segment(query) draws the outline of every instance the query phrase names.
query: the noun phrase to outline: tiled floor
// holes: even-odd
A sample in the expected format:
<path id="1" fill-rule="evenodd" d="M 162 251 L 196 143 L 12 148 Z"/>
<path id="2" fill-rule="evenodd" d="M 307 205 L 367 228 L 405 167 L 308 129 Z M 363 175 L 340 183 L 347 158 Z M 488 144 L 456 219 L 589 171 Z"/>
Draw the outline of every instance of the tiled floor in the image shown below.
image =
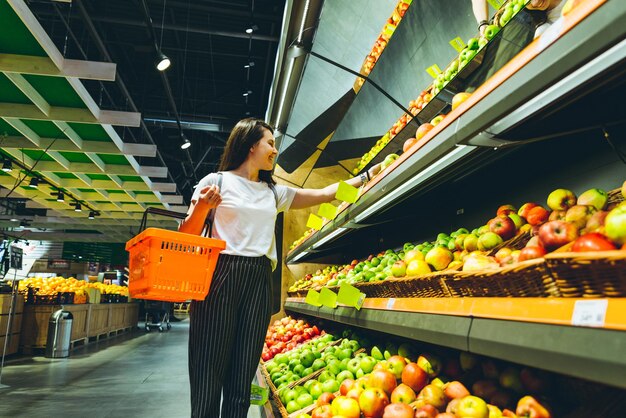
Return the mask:
<path id="1" fill-rule="evenodd" d="M 187 365 L 187 345 L 189 321 L 174 322 L 171 332 L 159 333 L 155 331 L 147 333 L 142 330 L 96 342 L 72 351 L 70 357 L 65 359 L 49 359 L 42 356 L 11 360 L 6 363 L 1 383 L 8 386 L 0 388 L 0 417 L 63 418 L 164 417 L 190 417 L 189 392 Z M 264 417 L 260 407 L 252 406 L 247 417 Z"/>

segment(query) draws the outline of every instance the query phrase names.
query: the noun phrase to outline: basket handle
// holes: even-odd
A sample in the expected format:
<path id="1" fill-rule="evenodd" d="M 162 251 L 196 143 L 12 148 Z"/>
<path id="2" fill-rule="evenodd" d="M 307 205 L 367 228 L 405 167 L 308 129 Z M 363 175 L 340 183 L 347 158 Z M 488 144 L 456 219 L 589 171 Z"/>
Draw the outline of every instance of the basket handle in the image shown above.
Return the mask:
<path id="1" fill-rule="evenodd" d="M 163 216 L 179 219 L 185 219 L 188 215 L 185 213 L 171 211 L 154 207 L 148 207 L 144 212 L 140 226 L 139 233 L 143 232 L 145 230 L 147 222 L 147 218 L 148 214 L 151 214 Z"/>

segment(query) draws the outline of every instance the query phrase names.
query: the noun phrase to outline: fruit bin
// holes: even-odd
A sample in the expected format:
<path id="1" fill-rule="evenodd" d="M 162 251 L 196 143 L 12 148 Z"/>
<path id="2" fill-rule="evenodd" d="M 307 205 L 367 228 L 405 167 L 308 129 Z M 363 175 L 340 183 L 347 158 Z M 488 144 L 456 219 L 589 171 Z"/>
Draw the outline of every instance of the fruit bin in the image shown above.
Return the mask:
<path id="1" fill-rule="evenodd" d="M 555 283 L 563 297 L 586 297 L 590 298 L 609 297 L 626 297 L 626 252 L 622 250 L 615 251 L 591 252 L 574 253 L 570 252 L 554 253 L 545 255 L 546 265 L 555 281 Z"/>

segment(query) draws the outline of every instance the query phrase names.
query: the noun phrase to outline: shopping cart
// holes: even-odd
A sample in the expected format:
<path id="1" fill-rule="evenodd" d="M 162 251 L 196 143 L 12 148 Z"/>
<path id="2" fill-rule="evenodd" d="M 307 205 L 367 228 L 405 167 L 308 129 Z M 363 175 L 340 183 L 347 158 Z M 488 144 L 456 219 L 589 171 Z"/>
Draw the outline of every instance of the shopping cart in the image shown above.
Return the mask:
<path id="1" fill-rule="evenodd" d="M 161 332 L 171 329 L 170 319 L 169 312 L 170 314 L 171 303 L 162 301 L 144 300 L 145 320 L 145 328 L 146 332 L 150 332 L 152 328 L 156 328 Z"/>
<path id="2" fill-rule="evenodd" d="M 139 234 L 126 243 L 126 249 L 129 253 L 129 291 L 132 298 L 171 302 L 181 302 L 189 300 L 204 300 L 208 292 L 219 254 L 225 247 L 225 241 L 194 235 L 155 228 L 145 228 L 148 213 L 183 219 L 187 214 L 154 208 L 148 208 L 143 215 Z"/>

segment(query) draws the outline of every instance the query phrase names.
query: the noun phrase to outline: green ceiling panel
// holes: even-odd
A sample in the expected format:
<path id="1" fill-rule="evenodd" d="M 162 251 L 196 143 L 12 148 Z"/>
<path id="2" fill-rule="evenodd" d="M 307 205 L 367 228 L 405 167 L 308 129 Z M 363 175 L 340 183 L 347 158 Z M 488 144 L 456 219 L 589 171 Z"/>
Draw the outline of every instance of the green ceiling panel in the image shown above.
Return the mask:
<path id="1" fill-rule="evenodd" d="M 96 190 L 87 188 L 79 188 L 77 189 L 81 192 L 90 193 L 96 192 Z"/>
<path id="2" fill-rule="evenodd" d="M 83 140 L 94 141 L 109 142 L 112 140 L 107 133 L 101 125 L 93 124 L 71 123 L 67 123 Z"/>
<path id="3" fill-rule="evenodd" d="M 25 104 L 33 104 L 4 74 L 0 73 L 0 102 L 6 103 Z"/>
<path id="4" fill-rule="evenodd" d="M 110 194 L 125 194 L 125 191 L 117 189 L 107 189 L 106 192 Z"/>
<path id="5" fill-rule="evenodd" d="M 135 191 L 133 192 L 137 195 L 153 195 L 153 192 L 149 191 Z"/>
<path id="6" fill-rule="evenodd" d="M 121 175 L 117 177 L 121 178 L 119 179 L 125 182 L 138 182 L 142 181 L 142 178 L 138 176 L 131 176 Z"/>
<path id="7" fill-rule="evenodd" d="M 14 135 L 21 136 L 21 134 L 14 128 L 2 119 L 0 117 L 0 135 Z"/>
<path id="8" fill-rule="evenodd" d="M 51 106 L 78 108 L 86 108 L 85 104 L 73 88 L 65 78 L 61 77 L 50 77 L 34 75 L 24 75 L 24 77 L 41 95 Z"/>
<path id="9" fill-rule="evenodd" d="M 94 174 L 88 173 L 87 175 L 90 179 L 95 180 L 102 180 L 109 181 L 111 180 L 107 175 L 103 174 Z"/>
<path id="10" fill-rule="evenodd" d="M 53 174 L 62 179 L 76 179 L 79 178 L 74 175 L 74 174 L 67 172 L 54 172 Z"/>
<path id="11" fill-rule="evenodd" d="M 29 157 L 35 160 L 44 161 L 55 161 L 54 159 L 47 154 L 42 150 L 28 150 L 22 149 L 22 152 Z"/>
<path id="12" fill-rule="evenodd" d="M 31 120 L 22 120 L 25 124 L 41 137 L 48 138 L 65 138 L 65 136 L 61 130 L 52 122 L 47 121 Z"/>
<path id="13" fill-rule="evenodd" d="M 102 160 L 105 164 L 119 165 L 123 165 L 130 166 L 130 164 L 124 155 L 106 154 L 97 154 Z"/>
<path id="14" fill-rule="evenodd" d="M 23 23 L 8 4 L 6 0 L 0 0 L 0 26 L 2 29 L 0 32 L 0 53 L 19 54 L 46 57 L 47 55 Z"/>
<path id="15" fill-rule="evenodd" d="M 62 156 L 66 158 L 69 162 L 74 163 L 93 163 L 93 162 L 86 154 L 78 152 L 59 152 Z"/>

